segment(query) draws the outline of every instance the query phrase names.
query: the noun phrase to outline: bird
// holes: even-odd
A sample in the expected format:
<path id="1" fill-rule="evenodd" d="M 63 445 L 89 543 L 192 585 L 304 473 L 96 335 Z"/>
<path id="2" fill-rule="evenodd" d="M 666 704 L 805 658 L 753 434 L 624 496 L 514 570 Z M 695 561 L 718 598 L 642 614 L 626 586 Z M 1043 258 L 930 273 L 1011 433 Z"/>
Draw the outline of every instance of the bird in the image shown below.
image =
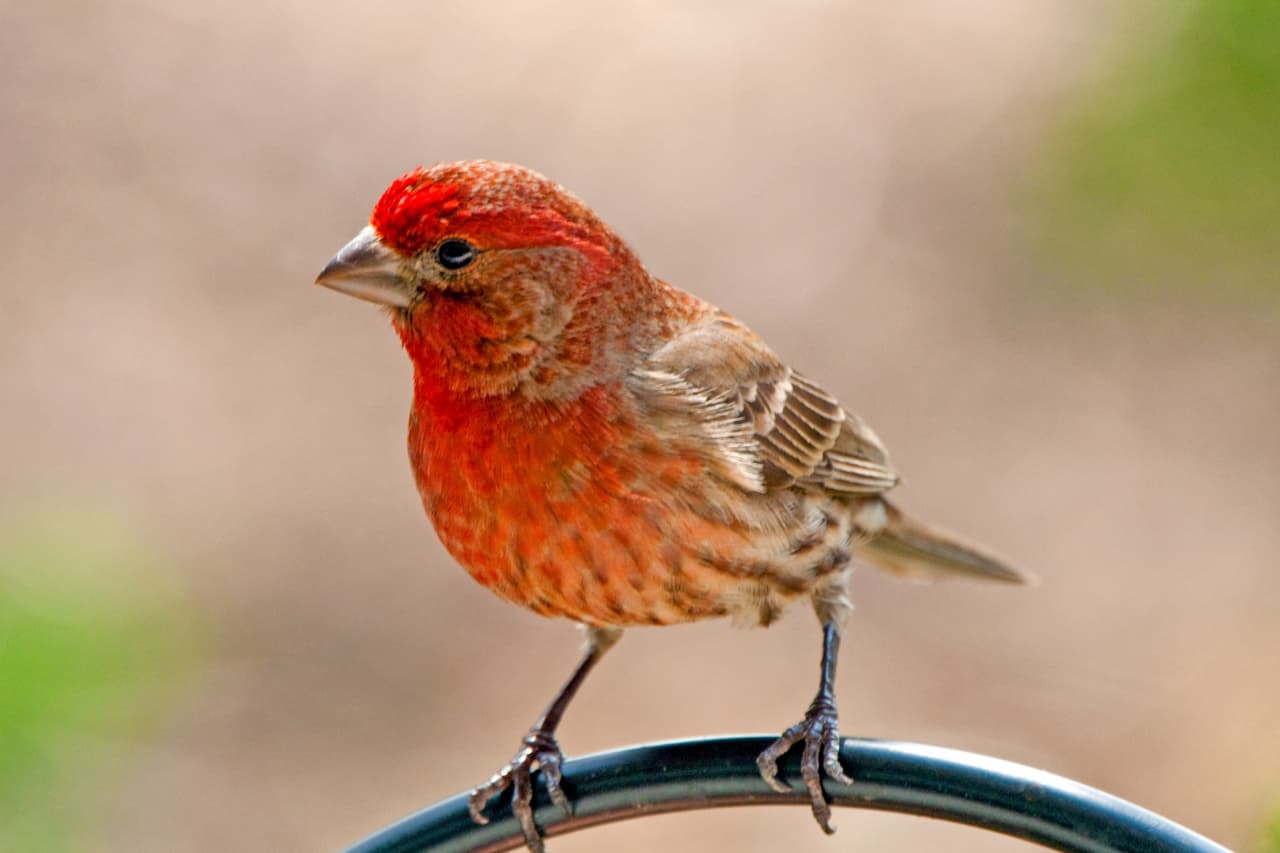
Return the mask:
<path id="1" fill-rule="evenodd" d="M 885 495 L 900 481 L 884 445 L 868 424 L 811 377 L 792 368 L 738 318 L 650 273 L 631 247 L 574 194 L 530 168 L 482 159 L 416 167 L 392 182 L 377 201 L 368 222 L 323 268 L 315 283 L 384 307 L 414 369 L 407 452 L 423 507 L 446 551 L 479 583 L 506 601 L 585 626 L 586 648 L 574 671 L 524 737 L 514 759 L 469 795 L 471 817 L 484 824 L 489 801 L 511 788 L 511 805 L 530 851 L 546 849 L 531 808 L 536 778 L 567 816 L 573 807 L 563 789 L 557 727 L 584 679 L 627 629 L 723 618 L 744 626 L 769 626 L 795 600 L 809 601 L 822 631 L 819 688 L 801 720 L 784 731 L 757 759 L 763 781 L 786 793 L 776 763 L 792 746 L 802 746 L 801 776 L 816 822 L 833 833 L 822 776 L 849 783 L 841 762 L 834 680 L 841 638 L 849 617 L 851 568 L 862 563 L 918 581 L 952 576 L 1017 584 L 1031 577 L 1004 561 L 909 516 Z"/>

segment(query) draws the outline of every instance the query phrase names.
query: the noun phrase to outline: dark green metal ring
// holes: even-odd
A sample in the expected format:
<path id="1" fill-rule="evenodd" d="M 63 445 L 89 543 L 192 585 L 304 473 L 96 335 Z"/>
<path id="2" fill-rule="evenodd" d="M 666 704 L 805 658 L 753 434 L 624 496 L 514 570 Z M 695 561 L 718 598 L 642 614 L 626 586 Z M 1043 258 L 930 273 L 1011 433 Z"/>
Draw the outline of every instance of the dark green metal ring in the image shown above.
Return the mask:
<path id="1" fill-rule="evenodd" d="M 824 788 L 834 805 L 901 812 L 958 822 L 1029 840 L 1057 850 L 1099 853 L 1230 853 L 1224 848 L 1171 821 L 1101 791 L 1043 771 L 989 757 L 938 747 L 889 741 L 846 739 L 841 748 L 842 763 L 855 781 L 851 786 L 826 779 Z M 566 819 L 539 786 L 534 803 L 537 822 L 549 838 L 599 824 L 656 814 L 738 805 L 808 805 L 808 798 L 799 782 L 799 750 L 793 750 L 781 764 L 782 775 L 795 789 L 787 795 L 773 791 L 759 777 L 755 759 L 775 738 L 740 736 L 645 745 L 569 760 L 563 764 L 564 786 L 574 804 L 574 816 Z M 520 829 L 509 808 L 509 799 L 490 803 L 491 823 L 476 826 L 469 817 L 466 794 L 460 794 L 400 821 L 352 847 L 347 853 L 454 853 L 510 850 L 523 845 Z"/>

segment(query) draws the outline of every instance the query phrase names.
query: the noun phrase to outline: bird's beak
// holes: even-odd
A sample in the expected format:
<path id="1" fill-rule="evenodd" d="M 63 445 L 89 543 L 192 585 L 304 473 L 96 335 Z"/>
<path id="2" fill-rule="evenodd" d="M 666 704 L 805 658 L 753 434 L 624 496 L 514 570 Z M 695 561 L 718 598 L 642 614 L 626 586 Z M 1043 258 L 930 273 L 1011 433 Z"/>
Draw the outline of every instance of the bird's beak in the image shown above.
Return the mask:
<path id="1" fill-rule="evenodd" d="M 316 279 L 315 283 L 364 300 L 393 307 L 407 308 L 411 306 L 412 286 L 399 256 L 383 244 L 371 226 L 366 226 L 327 263 Z"/>

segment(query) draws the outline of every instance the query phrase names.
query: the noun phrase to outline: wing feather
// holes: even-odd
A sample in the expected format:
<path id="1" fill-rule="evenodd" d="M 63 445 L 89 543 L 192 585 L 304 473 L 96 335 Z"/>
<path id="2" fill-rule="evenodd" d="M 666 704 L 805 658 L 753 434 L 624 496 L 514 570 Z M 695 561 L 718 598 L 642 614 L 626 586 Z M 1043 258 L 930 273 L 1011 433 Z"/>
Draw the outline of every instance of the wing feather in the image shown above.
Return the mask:
<path id="1" fill-rule="evenodd" d="M 813 488 L 837 494 L 878 494 L 892 488 L 899 480 L 877 435 L 858 417 L 846 411 L 836 398 L 816 383 L 786 366 L 757 336 L 733 318 L 718 313 L 713 321 L 690 328 L 654 353 L 641 369 L 634 371 L 627 382 L 639 400 L 658 414 L 690 421 L 684 432 L 698 431 L 716 446 L 707 449 L 708 456 L 722 462 L 724 471 L 738 485 L 752 492 L 791 487 Z"/>

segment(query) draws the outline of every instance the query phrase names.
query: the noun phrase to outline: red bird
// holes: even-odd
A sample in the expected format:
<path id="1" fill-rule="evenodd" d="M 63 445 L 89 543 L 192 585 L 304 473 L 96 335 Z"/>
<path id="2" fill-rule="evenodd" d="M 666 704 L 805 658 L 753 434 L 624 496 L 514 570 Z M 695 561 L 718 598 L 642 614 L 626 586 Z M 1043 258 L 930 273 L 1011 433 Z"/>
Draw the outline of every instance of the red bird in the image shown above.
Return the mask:
<path id="1" fill-rule="evenodd" d="M 532 812 L 532 774 L 538 770 L 558 806 L 570 810 L 561 786 L 556 728 L 566 707 L 588 672 L 628 627 L 672 624 L 726 616 L 741 624 L 770 625 L 793 599 L 808 599 L 823 629 L 820 688 L 805 715 L 758 758 L 762 778 L 782 792 L 775 762 L 794 745 L 804 743 L 802 774 L 818 824 L 832 832 L 820 776 L 849 781 L 841 766 L 833 678 L 841 634 L 850 612 L 849 581 L 855 559 L 912 578 L 954 575 L 1017 583 L 1024 574 L 907 516 L 883 496 L 899 479 L 877 434 L 817 383 L 790 368 L 740 320 L 652 276 L 629 247 L 581 201 L 551 180 L 520 166 L 472 160 L 420 168 L 396 180 L 382 195 L 367 226 L 325 266 L 316 283 L 385 306 L 415 370 L 407 449 L 422 501 L 442 543 L 475 580 L 510 602 L 586 625 L 588 648 L 576 670 L 532 728 L 512 762 L 471 794 L 471 815 L 482 824 L 487 800 L 509 787 L 529 848 L 544 849 Z"/>

